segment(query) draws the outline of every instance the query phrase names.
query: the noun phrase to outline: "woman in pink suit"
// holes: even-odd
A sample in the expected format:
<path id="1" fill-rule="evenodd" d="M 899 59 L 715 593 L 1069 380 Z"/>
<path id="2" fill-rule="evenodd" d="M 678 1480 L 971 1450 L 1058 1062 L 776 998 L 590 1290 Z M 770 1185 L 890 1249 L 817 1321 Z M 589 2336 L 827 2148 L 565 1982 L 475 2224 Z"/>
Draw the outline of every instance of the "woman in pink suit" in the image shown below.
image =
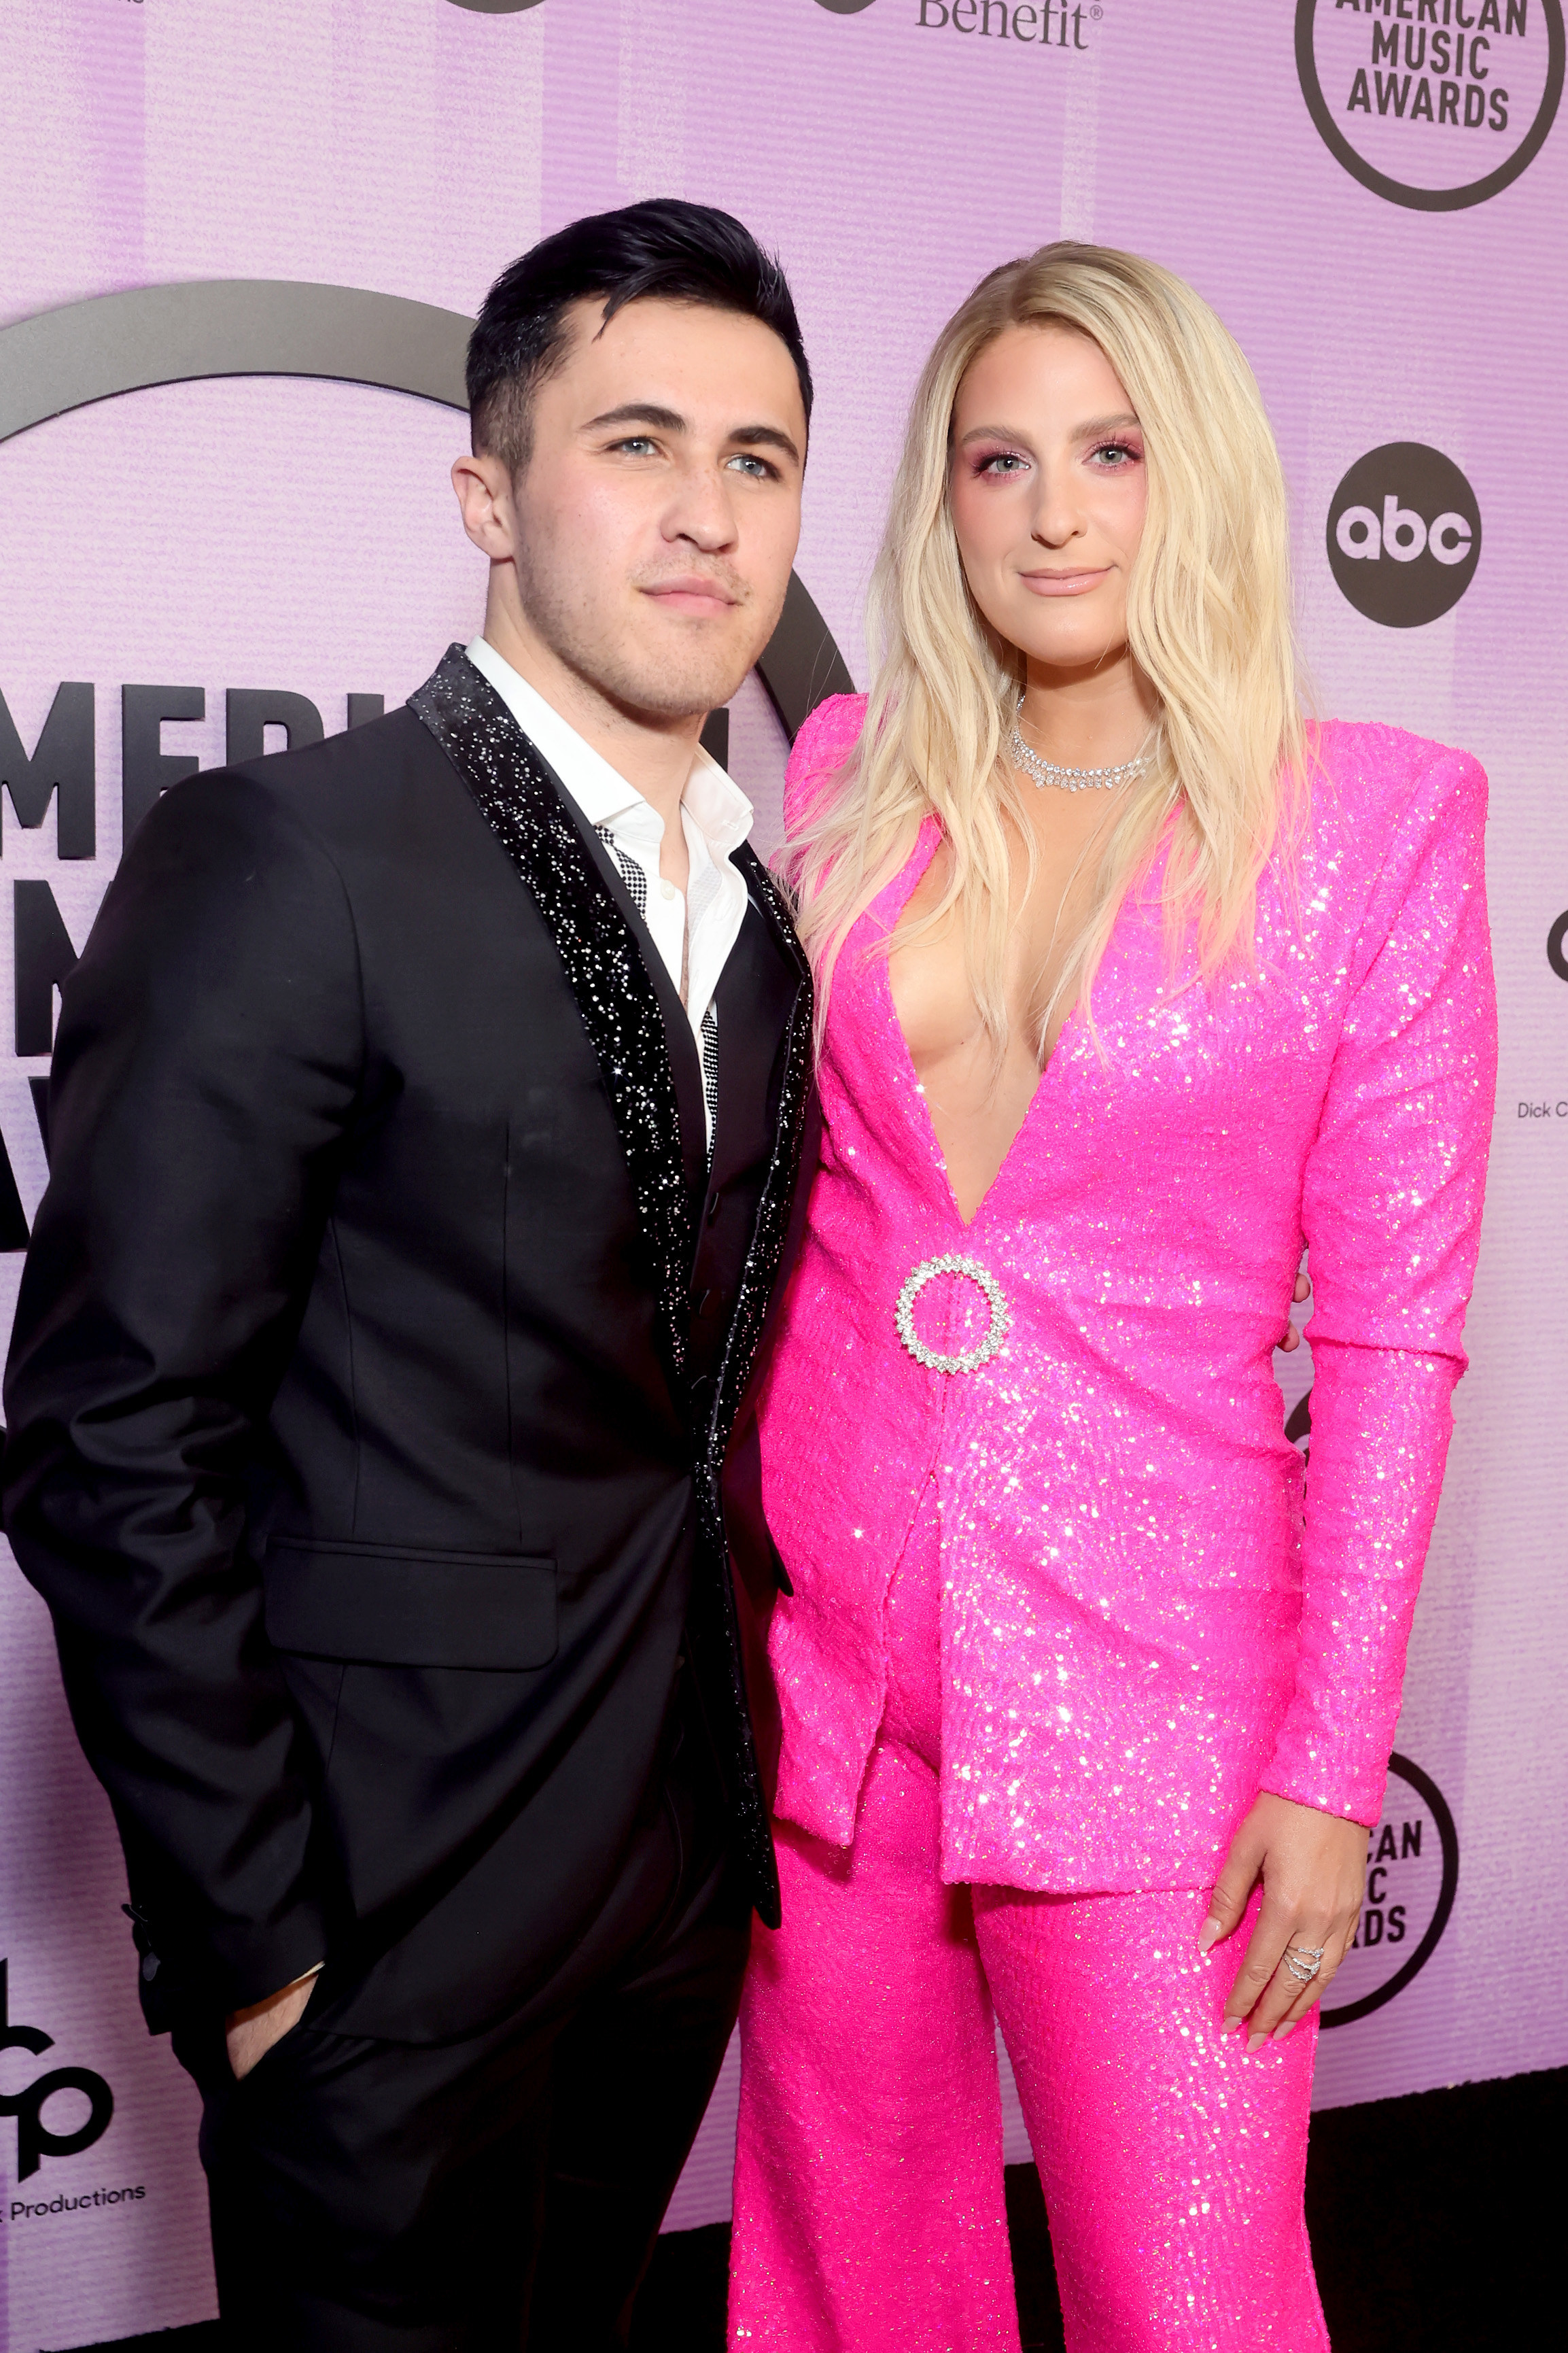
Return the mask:
<path id="1" fill-rule="evenodd" d="M 877 585 L 882 657 L 872 695 L 823 705 L 790 761 L 788 862 L 819 985 L 824 1155 L 762 1417 L 765 1502 L 791 1586 L 772 1629 L 784 1733 L 777 1804 L 784 1926 L 759 1936 L 745 2000 L 731 2321 L 733 2346 L 790 2353 L 967 2353 L 1016 2347 L 994 2031 L 1001 2021 L 1044 2182 L 1072 2353 L 1309 2353 L 1326 2343 L 1302 2215 L 1316 2005 L 1352 1936 L 1399 1704 L 1405 1642 L 1441 1479 L 1475 1255 L 1494 1082 L 1495 1029 L 1481 862 L 1486 781 L 1474 759 L 1382 726 L 1305 723 L 1292 649 L 1284 484 L 1256 384 L 1237 345 L 1192 289 L 1143 260 L 1060 244 L 987 278 L 942 334 L 918 389 Z M 1271 1364 L 1306 1243 L 1315 1288 L 1311 1468 L 1286 1443 Z"/>

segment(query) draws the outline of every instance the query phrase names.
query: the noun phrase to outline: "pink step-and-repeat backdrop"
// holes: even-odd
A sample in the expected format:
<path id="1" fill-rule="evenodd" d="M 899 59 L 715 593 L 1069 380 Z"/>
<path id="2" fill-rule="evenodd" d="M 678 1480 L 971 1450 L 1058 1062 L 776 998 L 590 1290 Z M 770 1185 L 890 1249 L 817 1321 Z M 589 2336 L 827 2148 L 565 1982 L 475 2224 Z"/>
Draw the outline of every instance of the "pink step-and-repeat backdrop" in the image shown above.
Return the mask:
<path id="1" fill-rule="evenodd" d="M 1490 1200 L 1449 1474 L 1415 1631 L 1395 1778 L 1370 1852 L 1363 1943 L 1334 1986 L 1318 2099 L 1339 2105 L 1568 2062 L 1560 1959 L 1568 1939 L 1568 1739 L 1562 1715 L 1568 1473 L 1558 1261 L 1568 1166 L 1568 828 L 1563 811 L 1568 475 L 1561 458 L 1568 163 L 1559 0 L 12 0 L 0 19 L 0 1340 L 46 1170 L 37 1110 L 56 997 L 120 853 L 124 807 L 274 715 L 342 728 L 352 696 L 404 697 L 478 620 L 483 585 L 445 479 L 464 427 L 447 400 L 461 329 L 501 264 L 572 216 L 666 192 L 727 206 L 779 249 L 794 282 L 820 389 L 799 573 L 862 683 L 861 601 L 910 385 L 938 323 L 990 266 L 1063 233 L 1137 248 L 1186 275 L 1215 304 L 1254 361 L 1279 436 L 1294 502 L 1302 632 L 1321 709 L 1388 720 L 1476 750 L 1492 777 L 1489 861 L 1504 1043 Z M 192 2093 L 138 2016 L 115 1836 L 66 1720 L 46 1613 L 6 1560 L 0 1576 L 0 2353 L 88 2346 L 212 2312 Z M 732 708 L 731 761 L 774 841 L 785 741 L 755 680 Z M 727 2074 L 669 2220 L 678 2228 L 723 2218 L 735 2094 Z M 1305 1434 L 1307 1350 L 1279 1364 L 1288 1426 Z"/>

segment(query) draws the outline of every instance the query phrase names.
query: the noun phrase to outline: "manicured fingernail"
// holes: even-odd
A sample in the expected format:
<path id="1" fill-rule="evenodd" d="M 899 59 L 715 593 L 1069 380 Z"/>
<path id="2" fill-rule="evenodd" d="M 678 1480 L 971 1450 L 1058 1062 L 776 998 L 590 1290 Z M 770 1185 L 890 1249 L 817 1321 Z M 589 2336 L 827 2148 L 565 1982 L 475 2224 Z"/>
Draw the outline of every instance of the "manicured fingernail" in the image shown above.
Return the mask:
<path id="1" fill-rule="evenodd" d="M 1254 2032 L 1247 2042 L 1247 2051 L 1249 2055 L 1255 2052 L 1266 2044 L 1268 2039 L 1268 2035 L 1262 2032 Z"/>
<path id="2" fill-rule="evenodd" d="M 1222 2020 L 1221 2033 L 1226 2035 L 1234 2028 L 1241 2030 L 1245 2024 L 1242 2018 L 1226 2014 Z"/>
<path id="3" fill-rule="evenodd" d="M 1287 2021 L 1275 2029 L 1273 2040 L 1277 2042 L 1282 2041 L 1291 2033 L 1299 2021 Z"/>
<path id="4" fill-rule="evenodd" d="M 1200 1929 L 1197 1940 L 1200 1951 L 1206 1954 L 1221 1935 L 1221 1922 L 1211 1916 L 1206 1918 Z"/>

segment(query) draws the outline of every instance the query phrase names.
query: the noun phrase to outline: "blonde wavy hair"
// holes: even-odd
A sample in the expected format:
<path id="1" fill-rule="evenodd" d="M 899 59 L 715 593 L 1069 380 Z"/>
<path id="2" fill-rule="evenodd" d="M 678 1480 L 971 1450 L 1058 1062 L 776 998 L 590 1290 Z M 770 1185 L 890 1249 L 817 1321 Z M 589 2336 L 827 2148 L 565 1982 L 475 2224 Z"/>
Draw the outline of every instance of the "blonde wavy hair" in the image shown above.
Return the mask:
<path id="1" fill-rule="evenodd" d="M 917 386 L 870 596 L 870 638 L 879 660 L 857 751 L 815 801 L 781 856 L 825 1009 L 834 967 L 853 923 L 909 858 L 922 819 L 935 816 L 952 849 L 948 887 L 924 919 L 898 932 L 900 944 L 937 926 L 957 907 L 973 993 L 999 1068 L 1008 1042 L 1006 984 L 1015 860 L 1022 845 L 1034 882 L 1034 836 L 1003 747 L 1025 681 L 1025 659 L 984 621 L 966 582 L 948 501 L 952 420 L 961 380 L 983 350 L 1010 327 L 1063 325 L 1091 338 L 1114 369 L 1142 427 L 1147 473 L 1147 518 L 1128 585 L 1128 643 L 1159 701 L 1152 768 L 1122 794 L 1101 851 L 1089 910 L 1036 1024 L 1038 1058 L 1058 1004 L 1089 1001 L 1095 975 L 1125 894 L 1149 869 L 1170 824 L 1163 901 L 1172 954 L 1195 923 L 1202 975 L 1252 951 L 1258 882 L 1276 844 L 1292 823 L 1309 753 L 1293 630 L 1287 496 L 1279 456 L 1252 369 L 1226 327 L 1189 285 L 1159 265 L 1119 250 L 1063 240 L 990 272 L 942 331 Z"/>

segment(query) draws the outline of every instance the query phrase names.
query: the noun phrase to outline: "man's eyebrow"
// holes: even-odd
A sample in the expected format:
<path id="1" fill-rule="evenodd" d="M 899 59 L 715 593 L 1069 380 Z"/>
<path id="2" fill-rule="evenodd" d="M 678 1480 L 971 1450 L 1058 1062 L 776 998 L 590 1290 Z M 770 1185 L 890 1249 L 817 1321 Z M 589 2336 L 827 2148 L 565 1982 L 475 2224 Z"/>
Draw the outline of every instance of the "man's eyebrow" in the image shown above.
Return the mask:
<path id="1" fill-rule="evenodd" d="M 639 425 L 676 436 L 690 431 L 689 420 L 679 413 L 656 404 L 633 401 L 619 406 L 586 421 L 581 429 L 589 433 L 616 427 Z M 800 453 L 793 438 L 783 428 L 763 423 L 751 423 L 735 427 L 724 438 L 732 445 L 748 448 L 776 448 L 800 464 Z"/>
<path id="2" fill-rule="evenodd" d="M 745 447 L 762 447 L 780 449 L 799 464 L 800 453 L 793 438 L 781 427 L 759 423 L 735 427 L 726 438 L 731 443 Z"/>
<path id="3" fill-rule="evenodd" d="M 689 420 L 677 412 L 654 404 L 634 401 L 616 406 L 587 421 L 582 430 L 592 431 L 613 426 L 640 423 L 668 433 L 683 433 L 689 430 Z"/>

